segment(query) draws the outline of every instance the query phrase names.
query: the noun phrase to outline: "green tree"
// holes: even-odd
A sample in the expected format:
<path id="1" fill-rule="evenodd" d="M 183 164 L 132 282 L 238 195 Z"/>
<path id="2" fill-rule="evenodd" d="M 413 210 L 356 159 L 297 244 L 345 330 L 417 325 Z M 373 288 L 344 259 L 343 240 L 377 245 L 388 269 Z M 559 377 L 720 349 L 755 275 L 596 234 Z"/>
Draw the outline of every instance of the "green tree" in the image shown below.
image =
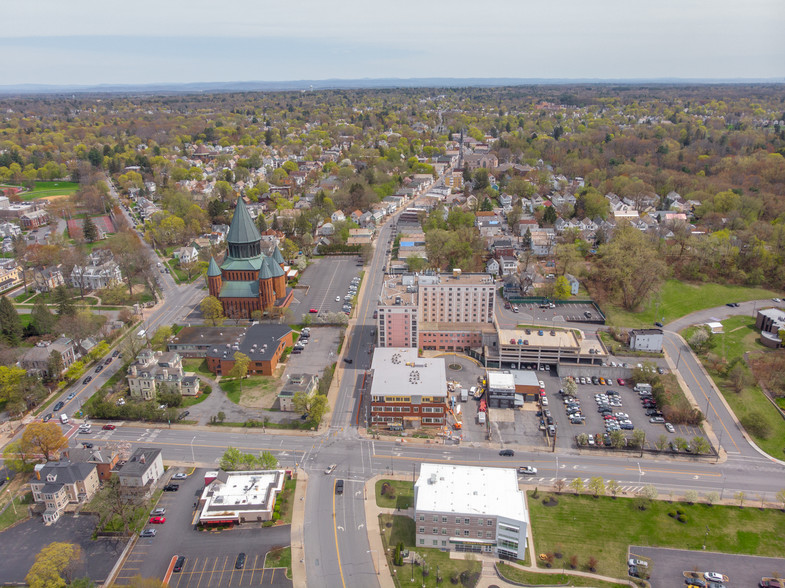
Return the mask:
<path id="1" fill-rule="evenodd" d="M 240 468 L 243 462 L 243 453 L 238 449 L 230 446 L 226 449 L 219 462 L 220 468 L 225 471 L 234 471 Z"/>
<path id="2" fill-rule="evenodd" d="M 426 268 L 427 261 L 420 256 L 415 254 L 410 256 L 406 258 L 407 264 L 410 272 L 419 272 Z"/>
<path id="3" fill-rule="evenodd" d="M 264 451 L 260 453 L 259 460 L 260 469 L 267 470 L 276 469 L 279 464 L 278 459 L 269 451 Z"/>
<path id="4" fill-rule="evenodd" d="M 610 432 L 611 446 L 618 449 L 624 447 L 626 440 L 624 434 L 619 430 L 615 430 Z"/>
<path id="5" fill-rule="evenodd" d="M 483 200 L 480 207 L 480 210 L 485 212 L 489 212 L 493 210 L 493 204 L 490 199 L 486 196 Z"/>
<path id="6" fill-rule="evenodd" d="M 81 559 L 81 550 L 78 545 L 62 542 L 53 542 L 46 546 L 36 555 L 34 563 L 31 567 L 25 579 L 30 588 L 60 588 L 70 584 L 72 572 L 75 566 Z"/>
<path id="7" fill-rule="evenodd" d="M 692 439 L 691 443 L 691 447 L 693 451 L 697 454 L 704 454 L 709 452 L 711 448 L 710 444 L 703 436 L 697 436 Z"/>
<path id="8" fill-rule="evenodd" d="M 57 319 L 41 298 L 37 298 L 31 312 L 29 327 L 29 331 L 34 335 L 43 335 L 52 333 L 54 329 Z"/>
<path id="9" fill-rule="evenodd" d="M 308 420 L 313 427 L 318 427 L 324 415 L 330 410 L 327 396 L 318 393 L 309 395 L 302 391 L 295 393 L 293 400 L 293 405 L 296 411 L 304 414 L 308 414 Z"/>
<path id="10" fill-rule="evenodd" d="M 621 487 L 617 480 L 609 480 L 606 487 L 607 492 L 608 492 L 615 498 L 617 494 L 621 491 Z"/>
<path id="11" fill-rule="evenodd" d="M 210 325 L 215 326 L 222 324 L 224 319 L 223 311 L 223 307 L 220 301 L 216 297 L 208 296 L 200 302 L 200 309 L 204 318 Z"/>
<path id="12" fill-rule="evenodd" d="M 50 353 L 47 365 L 48 380 L 54 382 L 59 381 L 61 374 L 64 369 L 64 364 L 62 354 L 54 348 Z"/>
<path id="13" fill-rule="evenodd" d="M 228 378 L 238 379 L 242 379 L 246 377 L 250 363 L 250 358 L 246 355 L 238 351 L 234 353 L 234 364 L 227 375 Z"/>
<path id="14" fill-rule="evenodd" d="M 216 416 L 217 420 L 222 423 L 224 422 L 226 418 L 226 414 L 222 411 L 219 411 Z"/>
<path id="15" fill-rule="evenodd" d="M 18 473 L 22 473 L 31 472 L 34 467 L 34 456 L 29 455 L 23 451 L 21 440 L 16 440 L 8 444 L 3 450 L 3 459 L 7 467 Z"/>
<path id="16" fill-rule="evenodd" d="M 619 302 L 626 310 L 633 310 L 658 290 L 666 275 L 667 264 L 648 236 L 626 223 L 618 226 L 611 242 L 600 246 L 598 253 L 598 258 L 591 275 L 596 288 L 606 293 L 608 297 Z"/>
<path id="17" fill-rule="evenodd" d="M 487 169 L 483 168 L 478 168 L 474 174 L 474 186 L 475 190 L 479 191 L 483 190 L 489 186 L 489 174 Z"/>
<path id="18" fill-rule="evenodd" d="M 577 384 L 573 378 L 569 378 L 565 380 L 563 389 L 566 396 L 574 396 L 577 391 Z"/>
<path id="19" fill-rule="evenodd" d="M 593 496 L 597 497 L 605 494 L 606 488 L 603 478 L 599 476 L 596 476 L 589 479 L 588 488 L 591 491 Z"/>
<path id="20" fill-rule="evenodd" d="M 150 343 L 153 348 L 164 346 L 169 339 L 173 335 L 172 326 L 165 325 L 160 327 L 156 330 L 155 335 L 150 339 Z"/>
<path id="21" fill-rule="evenodd" d="M 530 250 L 532 247 L 532 238 L 531 231 L 529 227 L 527 227 L 525 232 L 522 238 L 522 246 L 524 250 Z"/>
<path id="22" fill-rule="evenodd" d="M 11 302 L 5 295 L 0 298 L 0 332 L 5 340 L 12 346 L 18 345 L 21 340 L 23 329 L 21 321 L 16 309 Z"/>
<path id="23" fill-rule="evenodd" d="M 95 242 L 98 238 L 98 230 L 95 224 L 92 219 L 88 215 L 84 220 L 82 231 L 85 242 L 91 243 Z"/>
<path id="24" fill-rule="evenodd" d="M 579 477 L 572 479 L 569 485 L 575 493 L 576 495 L 581 493 L 584 488 L 584 482 L 582 478 Z"/>
<path id="25" fill-rule="evenodd" d="M 571 290 L 569 282 L 565 276 L 562 275 L 557 277 L 554 286 L 553 293 L 553 297 L 558 300 L 564 300 L 569 298 L 571 294 Z"/>
<path id="26" fill-rule="evenodd" d="M 52 294 L 52 300 L 57 306 L 57 314 L 59 317 L 68 316 L 74 316 L 76 313 L 76 306 L 72 297 L 67 287 L 63 285 L 60 285 L 55 288 Z"/>

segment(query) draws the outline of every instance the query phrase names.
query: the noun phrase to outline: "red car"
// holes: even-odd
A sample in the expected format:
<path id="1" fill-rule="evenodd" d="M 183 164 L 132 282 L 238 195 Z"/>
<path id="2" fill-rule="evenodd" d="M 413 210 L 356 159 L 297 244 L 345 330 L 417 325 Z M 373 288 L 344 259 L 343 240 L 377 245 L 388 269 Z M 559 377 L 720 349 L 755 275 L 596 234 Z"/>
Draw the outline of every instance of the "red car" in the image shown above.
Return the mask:
<path id="1" fill-rule="evenodd" d="M 156 517 L 152 517 L 149 519 L 149 523 L 154 524 L 164 524 L 167 518 L 159 516 L 154 516 Z"/>
<path id="2" fill-rule="evenodd" d="M 102 427 L 103 430 L 113 430 L 117 427 L 115 425 L 107 424 Z"/>
<path id="3" fill-rule="evenodd" d="M 311 313 L 318 313 L 318 310 L 316 308 L 312 308 L 308 311 Z"/>
<path id="4" fill-rule="evenodd" d="M 620 386 L 625 386 L 626 384 L 625 380 L 621 378 L 618 378 L 617 381 Z"/>

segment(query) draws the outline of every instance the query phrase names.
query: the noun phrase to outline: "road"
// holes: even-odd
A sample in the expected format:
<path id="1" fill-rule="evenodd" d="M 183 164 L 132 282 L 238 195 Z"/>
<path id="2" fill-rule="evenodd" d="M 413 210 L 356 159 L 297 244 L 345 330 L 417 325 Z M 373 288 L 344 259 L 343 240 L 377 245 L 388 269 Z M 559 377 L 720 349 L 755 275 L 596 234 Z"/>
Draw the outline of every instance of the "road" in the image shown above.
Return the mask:
<path id="1" fill-rule="evenodd" d="M 379 586 L 367 536 L 363 502 L 363 482 L 374 475 L 406 472 L 416 476 L 419 463 L 428 462 L 507 467 L 527 464 L 537 467 L 539 475 L 520 479 L 529 486 L 548 485 L 558 478 L 570 479 L 598 476 L 616 480 L 628 494 L 648 485 L 654 485 L 661 495 L 683 495 L 684 491 L 714 492 L 726 499 L 743 490 L 750 502 L 762 498 L 773 502 L 785 476 L 785 466 L 768 457 L 762 456 L 749 445 L 689 351 L 675 334 L 680 328 L 701 319 L 686 317 L 666 326 L 666 350 L 703 410 L 708 405 L 709 421 L 729 456 L 725 462 L 648 456 L 644 458 L 583 455 L 572 449 L 557 452 L 516 450 L 515 458 L 500 458 L 497 449 L 481 443 L 459 445 L 428 445 L 362 438 L 357 426 L 366 424 L 359 413 L 360 389 L 364 372 L 370 365 L 374 308 L 381 292 L 387 245 L 394 224 L 390 221 L 380 229 L 375 253 L 368 266 L 353 325 L 345 342 L 343 356 L 353 360 L 352 365 L 341 363 L 342 378 L 329 429 L 315 436 L 283 435 L 257 431 L 241 432 L 180 425 L 164 428 L 122 423 L 113 431 L 96 430 L 93 434 L 79 436 L 100 445 L 102 440 L 126 441 L 134 448 L 142 446 L 161 447 L 166 461 L 214 467 L 228 445 L 247 452 L 272 451 L 285 467 L 302 466 L 309 474 L 305 519 L 308 530 L 304 535 L 308 586 L 321 587 L 348 586 Z M 152 333 L 159 325 L 181 322 L 204 295 L 201 284 L 176 287 L 169 275 L 163 275 L 165 303 L 147 313 L 143 327 Z M 71 387 L 77 394 L 70 404 L 82 402 L 122 365 L 115 359 L 91 384 Z M 752 311 L 760 302 L 733 309 L 712 309 L 701 312 L 713 317 Z M 334 491 L 334 479 L 345 479 L 345 492 L 337 497 Z M 335 473 L 326 476 L 322 470 L 330 463 L 338 464 Z M 151 263 L 158 263 L 150 247 Z"/>

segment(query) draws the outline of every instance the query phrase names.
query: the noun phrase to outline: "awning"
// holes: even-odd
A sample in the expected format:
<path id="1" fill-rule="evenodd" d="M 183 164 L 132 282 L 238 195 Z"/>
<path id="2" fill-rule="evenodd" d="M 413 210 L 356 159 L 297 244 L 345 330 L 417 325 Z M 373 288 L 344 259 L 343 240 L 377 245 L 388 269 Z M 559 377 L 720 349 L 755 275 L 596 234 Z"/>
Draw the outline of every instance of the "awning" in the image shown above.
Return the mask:
<path id="1" fill-rule="evenodd" d="M 514 397 L 514 406 L 523 406 L 524 404 L 524 399 L 522 394 L 515 394 Z"/>
<path id="2" fill-rule="evenodd" d="M 237 520 L 233 519 L 229 519 L 225 520 L 205 520 L 199 521 L 203 524 L 232 524 L 237 523 Z"/>
<path id="3" fill-rule="evenodd" d="M 479 539 L 464 538 L 458 537 L 454 537 L 450 538 L 450 543 L 463 543 L 481 545 L 495 545 L 495 541 L 491 541 Z"/>

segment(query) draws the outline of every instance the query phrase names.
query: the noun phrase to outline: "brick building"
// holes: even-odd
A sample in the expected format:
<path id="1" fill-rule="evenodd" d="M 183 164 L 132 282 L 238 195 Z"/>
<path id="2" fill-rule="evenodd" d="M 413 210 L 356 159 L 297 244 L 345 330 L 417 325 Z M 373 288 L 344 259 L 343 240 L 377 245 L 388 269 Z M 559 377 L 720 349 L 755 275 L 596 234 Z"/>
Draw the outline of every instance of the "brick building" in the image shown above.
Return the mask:
<path id="1" fill-rule="evenodd" d="M 447 391 L 445 362 L 443 358 L 419 358 L 416 348 L 375 348 L 373 357 L 368 387 L 371 399 L 370 408 L 370 424 L 385 425 L 397 428 L 418 428 L 422 426 L 443 426 L 445 422 Z"/>
<path id="2" fill-rule="evenodd" d="M 276 368 L 285 348 L 293 346 L 293 336 L 292 331 L 287 325 L 269 324 L 256 324 L 249 327 L 232 342 L 219 346 L 211 347 L 206 354 L 207 366 L 209 370 L 217 375 L 227 375 L 234 366 L 235 362 L 234 355 L 238 352 L 245 354 L 250 360 L 248 374 L 271 376 Z"/>

